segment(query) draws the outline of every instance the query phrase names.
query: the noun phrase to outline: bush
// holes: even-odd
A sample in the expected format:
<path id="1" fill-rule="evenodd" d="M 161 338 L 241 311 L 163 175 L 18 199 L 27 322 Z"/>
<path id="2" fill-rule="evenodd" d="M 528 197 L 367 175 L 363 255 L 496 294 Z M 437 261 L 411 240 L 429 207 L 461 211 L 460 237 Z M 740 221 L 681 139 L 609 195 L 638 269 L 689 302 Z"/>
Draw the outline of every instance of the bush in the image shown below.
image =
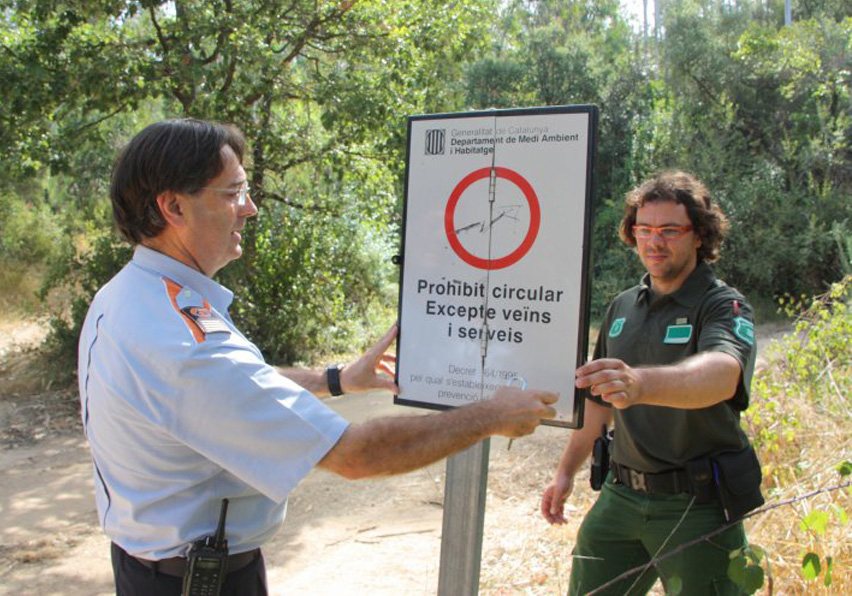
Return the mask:
<path id="1" fill-rule="evenodd" d="M 311 362 L 319 357 L 354 350 L 394 319 L 393 305 L 396 297 L 390 278 L 394 272 L 389 264 L 390 249 L 379 234 L 352 213 L 317 215 L 294 209 L 272 207 L 255 225 L 253 250 L 247 250 L 244 258 L 223 270 L 223 283 L 235 291 L 235 303 L 231 310 L 236 324 L 261 350 L 268 361 L 278 363 Z"/>
<path id="2" fill-rule="evenodd" d="M 55 257 L 60 252 L 63 239 L 63 230 L 58 218 L 47 205 L 40 201 L 29 201 L 14 193 L 0 193 L 0 285 L 3 289 L 1 304 L 4 310 L 19 311 L 30 313 L 37 308 L 37 293 L 44 270 L 44 262 Z"/>
<path id="3" fill-rule="evenodd" d="M 765 565 L 771 581 L 792 593 L 813 593 L 821 588 L 816 582 L 823 584 L 826 593 L 846 594 L 850 592 L 849 567 L 852 563 L 852 552 L 848 539 L 849 492 L 838 489 L 839 474 L 848 480 L 852 467 L 849 463 L 852 441 L 848 432 L 852 400 L 852 275 L 834 284 L 828 292 L 814 298 L 784 298 L 781 309 L 796 319 L 794 332 L 769 348 L 769 361 L 756 373 L 752 388 L 752 406 L 744 413 L 743 421 L 761 457 L 764 475 L 764 491 L 769 502 L 794 501 L 791 505 L 765 513 L 749 536 L 764 546 L 769 556 Z M 821 494 L 810 495 L 813 489 L 825 489 Z"/>
<path id="4" fill-rule="evenodd" d="M 15 261 L 23 265 L 30 265 L 43 262 L 54 255 L 62 237 L 62 227 L 57 217 L 50 208 L 39 201 L 24 199 L 14 193 L 0 194 L 0 255 L 11 261 Z"/>
<path id="5" fill-rule="evenodd" d="M 805 189 L 784 190 L 783 181 L 766 172 L 758 172 L 752 178 L 740 180 L 719 192 L 723 208 L 732 221 L 732 228 L 723 248 L 719 268 L 722 278 L 747 294 L 776 297 L 783 291 L 798 295 L 811 295 L 824 292 L 829 281 L 839 279 L 845 272 L 842 240 L 851 236 L 843 222 L 852 219 L 852 205 L 841 191 L 833 191 L 821 196 Z"/>
<path id="6" fill-rule="evenodd" d="M 304 222 L 305 215 L 297 210 L 290 213 L 273 207 L 248 228 L 244 258 L 222 269 L 218 280 L 236 293 L 231 314 L 240 330 L 258 346 L 271 363 L 291 363 L 349 351 L 360 347 L 393 321 L 395 290 L 390 282 L 389 249 L 372 229 L 357 222 L 356 218 L 343 216 L 311 217 L 311 226 Z M 94 294 L 132 258 L 132 249 L 110 232 L 97 234 L 89 249 L 77 254 L 69 247 L 51 271 L 42 291 L 44 295 L 61 288 L 73 296 L 60 312 L 54 312 L 47 347 L 56 366 L 55 377 L 69 381 L 76 367 L 77 343 L 85 316 Z"/>
<path id="7" fill-rule="evenodd" d="M 60 291 L 71 297 L 53 313 L 46 345 L 54 370 L 49 372 L 60 381 L 68 382 L 76 375 L 78 341 L 83 323 L 90 304 L 97 290 L 113 277 L 131 259 L 132 249 L 111 231 L 95 235 L 91 248 L 80 253 L 68 243 L 63 253 L 54 259 L 41 291 L 44 298 L 53 291 Z"/>

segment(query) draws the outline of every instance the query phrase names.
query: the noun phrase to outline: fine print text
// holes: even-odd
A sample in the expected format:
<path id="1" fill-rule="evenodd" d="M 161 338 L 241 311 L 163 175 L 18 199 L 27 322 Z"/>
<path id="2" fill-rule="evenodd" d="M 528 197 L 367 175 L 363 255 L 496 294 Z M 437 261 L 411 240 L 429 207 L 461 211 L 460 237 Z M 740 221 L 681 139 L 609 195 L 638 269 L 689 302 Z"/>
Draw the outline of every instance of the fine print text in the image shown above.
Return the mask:
<path id="1" fill-rule="evenodd" d="M 450 153 L 456 155 L 469 155 L 473 154 L 490 155 L 494 150 L 495 145 L 515 145 L 534 144 L 567 143 L 578 142 L 582 139 L 578 133 L 565 134 L 561 133 L 551 133 L 548 126 L 512 126 L 507 128 L 503 127 L 483 127 L 471 130 L 453 129 L 451 133 L 450 148 Z"/>

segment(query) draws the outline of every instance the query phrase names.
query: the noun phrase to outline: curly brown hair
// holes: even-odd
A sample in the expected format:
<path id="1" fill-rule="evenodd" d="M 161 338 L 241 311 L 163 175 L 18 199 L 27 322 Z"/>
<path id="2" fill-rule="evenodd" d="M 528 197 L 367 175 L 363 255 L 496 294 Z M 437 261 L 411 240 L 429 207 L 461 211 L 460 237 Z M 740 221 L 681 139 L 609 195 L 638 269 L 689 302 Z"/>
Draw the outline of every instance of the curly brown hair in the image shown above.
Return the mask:
<path id="1" fill-rule="evenodd" d="M 701 240 L 701 245 L 697 250 L 697 260 L 712 263 L 718 259 L 722 242 L 729 227 L 728 219 L 707 189 L 695 176 L 683 171 L 665 171 L 646 181 L 628 193 L 625 198 L 624 214 L 620 225 L 619 234 L 621 238 L 628 246 L 636 247 L 636 240 L 632 229 L 635 224 L 638 209 L 647 203 L 662 201 L 669 201 L 684 205 L 694 230 Z"/>

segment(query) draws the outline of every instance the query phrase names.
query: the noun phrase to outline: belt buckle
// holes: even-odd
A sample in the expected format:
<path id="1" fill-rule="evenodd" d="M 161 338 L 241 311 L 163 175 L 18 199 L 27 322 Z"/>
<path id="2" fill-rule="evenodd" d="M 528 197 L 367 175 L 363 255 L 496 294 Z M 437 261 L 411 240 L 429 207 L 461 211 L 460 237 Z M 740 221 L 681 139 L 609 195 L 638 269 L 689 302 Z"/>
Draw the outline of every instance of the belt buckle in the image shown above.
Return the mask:
<path id="1" fill-rule="evenodd" d="M 642 492 L 647 492 L 647 488 L 644 473 L 629 469 L 629 474 L 631 489 Z"/>

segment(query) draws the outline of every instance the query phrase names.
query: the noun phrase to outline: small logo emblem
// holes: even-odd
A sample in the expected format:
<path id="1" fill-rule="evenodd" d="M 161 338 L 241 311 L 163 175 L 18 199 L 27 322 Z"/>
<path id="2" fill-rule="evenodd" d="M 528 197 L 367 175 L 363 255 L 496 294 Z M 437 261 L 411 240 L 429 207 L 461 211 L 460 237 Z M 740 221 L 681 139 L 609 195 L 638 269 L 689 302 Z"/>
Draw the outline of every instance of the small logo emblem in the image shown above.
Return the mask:
<path id="1" fill-rule="evenodd" d="M 754 326 L 752 322 L 740 316 L 734 318 L 734 332 L 736 336 L 750 346 L 754 344 Z"/>
<path id="2" fill-rule="evenodd" d="M 624 324 L 626 319 L 624 318 L 616 318 L 612 323 L 608 334 L 610 338 L 614 338 L 619 336 L 622 333 Z"/>
<path id="3" fill-rule="evenodd" d="M 425 140 L 425 155 L 443 155 L 445 150 L 445 129 L 431 129 L 426 131 Z"/>

